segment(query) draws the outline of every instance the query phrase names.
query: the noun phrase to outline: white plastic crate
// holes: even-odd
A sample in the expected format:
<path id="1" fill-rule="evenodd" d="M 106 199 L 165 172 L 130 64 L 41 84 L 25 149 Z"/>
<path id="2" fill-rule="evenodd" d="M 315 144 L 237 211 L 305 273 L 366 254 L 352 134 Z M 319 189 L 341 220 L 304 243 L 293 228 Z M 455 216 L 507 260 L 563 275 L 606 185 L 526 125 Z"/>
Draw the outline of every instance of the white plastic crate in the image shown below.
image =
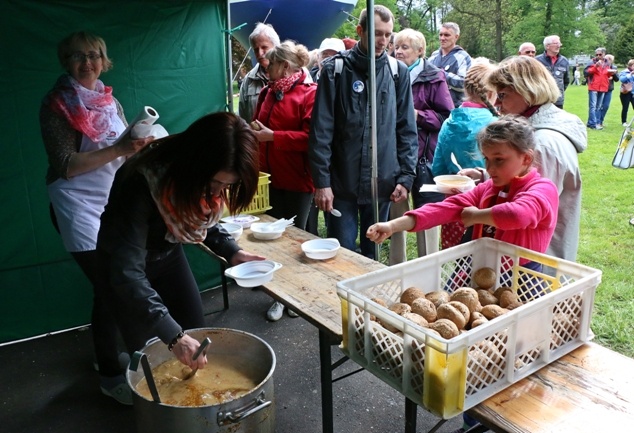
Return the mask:
<path id="1" fill-rule="evenodd" d="M 336 288 L 342 304 L 343 338 L 342 349 L 346 355 L 398 391 L 436 415 L 448 419 L 468 409 L 573 350 L 591 339 L 590 323 L 595 291 L 601 279 L 601 271 L 487 238 L 474 241 L 405 263 L 339 282 Z M 389 305 L 399 301 L 401 293 L 412 285 L 426 292 L 444 290 L 450 293 L 461 287 L 475 287 L 472 278 L 474 272 L 483 267 L 496 269 L 496 287 L 507 286 L 528 294 L 528 302 L 498 318 L 449 340 L 418 326 L 371 300 L 380 297 Z M 535 261 L 551 268 L 553 276 L 519 267 L 520 258 Z M 394 334 L 370 319 L 370 314 L 402 331 L 402 335 Z"/>

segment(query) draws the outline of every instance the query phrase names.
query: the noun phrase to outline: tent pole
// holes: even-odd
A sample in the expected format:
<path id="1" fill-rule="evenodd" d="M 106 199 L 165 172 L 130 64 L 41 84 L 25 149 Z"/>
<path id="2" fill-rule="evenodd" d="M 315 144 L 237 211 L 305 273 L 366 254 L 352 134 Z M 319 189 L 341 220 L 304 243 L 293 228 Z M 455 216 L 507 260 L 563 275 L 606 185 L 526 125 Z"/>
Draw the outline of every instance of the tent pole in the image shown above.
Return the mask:
<path id="1" fill-rule="evenodd" d="M 378 177 L 377 132 L 375 127 L 377 123 L 376 112 L 376 67 L 375 44 L 375 25 L 374 0 L 367 0 L 367 17 L 368 49 L 369 69 L 369 97 L 370 129 L 370 137 L 372 160 L 372 173 L 371 186 L 373 213 L 375 222 L 379 222 L 378 185 Z M 375 260 L 379 262 L 380 245 L 375 243 Z M 365 233 L 360 233 L 360 236 L 365 236 Z"/>
<path id="2" fill-rule="evenodd" d="M 227 88 L 226 103 L 227 111 L 231 113 L 235 112 L 234 111 L 233 106 L 233 97 L 232 60 L 231 37 L 231 31 L 227 31 L 225 37 L 226 66 Z M 231 26 L 230 0 L 226 0 L 226 28 L 230 30 Z"/>

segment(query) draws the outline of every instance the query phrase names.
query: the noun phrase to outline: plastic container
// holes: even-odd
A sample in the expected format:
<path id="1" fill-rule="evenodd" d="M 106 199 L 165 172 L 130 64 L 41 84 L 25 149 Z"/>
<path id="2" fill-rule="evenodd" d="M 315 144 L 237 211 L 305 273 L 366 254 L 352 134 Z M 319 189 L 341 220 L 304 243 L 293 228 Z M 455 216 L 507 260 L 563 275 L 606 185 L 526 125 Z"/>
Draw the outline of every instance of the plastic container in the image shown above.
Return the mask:
<path id="1" fill-rule="evenodd" d="M 455 175 L 442 175 L 434 177 L 434 181 L 437 186 L 439 192 L 445 194 L 456 194 L 468 191 L 475 188 L 475 184 L 473 180 L 467 176 Z"/>
<path id="2" fill-rule="evenodd" d="M 571 262 L 558 259 L 491 239 L 479 239 L 435 254 L 339 282 L 336 288 L 342 304 L 343 335 L 342 350 L 353 360 L 413 401 L 440 417 L 448 419 L 472 407 L 573 350 L 591 339 L 590 323 L 595 292 L 601 278 L 601 271 Z M 472 281 L 473 272 L 483 267 L 496 269 L 496 287 L 507 286 L 528 294 L 529 300 L 524 305 L 474 329 L 448 340 L 399 316 L 370 299 L 381 298 L 389 305 L 398 301 L 403 290 L 415 286 L 426 292 L 444 290 L 450 293 L 461 287 L 476 286 Z M 518 266 L 520 259 L 535 261 L 549 267 L 555 277 Z M 403 335 L 396 335 L 370 319 L 370 315 L 397 328 Z"/>
<path id="3" fill-rule="evenodd" d="M 259 174 L 257 191 L 253 198 L 251 203 L 243 212 L 243 213 L 255 215 L 261 214 L 271 209 L 269 198 L 269 194 L 270 174 L 260 172 Z"/>
<path id="4" fill-rule="evenodd" d="M 309 258 L 317 260 L 322 260 L 329 259 L 335 256 L 340 248 L 340 242 L 335 238 L 327 238 L 325 239 L 314 239 L 302 243 L 301 247 L 306 256 Z"/>
<path id="5" fill-rule="evenodd" d="M 251 202 L 247 208 L 242 210 L 242 214 L 258 215 L 266 212 L 266 211 L 271 209 L 269 195 L 270 174 L 259 172 L 258 184 L 256 192 Z M 229 210 L 225 207 L 224 217 L 229 216 Z"/>
<path id="6" fill-rule="evenodd" d="M 271 223 L 256 223 L 251 224 L 251 231 L 253 235 L 256 239 L 265 240 L 272 240 L 280 238 L 285 231 L 285 226 L 270 229 Z"/>
<path id="7" fill-rule="evenodd" d="M 225 270 L 225 275 L 235 280 L 238 285 L 242 287 L 256 287 L 272 280 L 274 272 L 281 268 L 282 264 L 269 260 L 265 260 L 261 261 L 251 261 L 242 263 L 236 266 L 231 267 Z"/>

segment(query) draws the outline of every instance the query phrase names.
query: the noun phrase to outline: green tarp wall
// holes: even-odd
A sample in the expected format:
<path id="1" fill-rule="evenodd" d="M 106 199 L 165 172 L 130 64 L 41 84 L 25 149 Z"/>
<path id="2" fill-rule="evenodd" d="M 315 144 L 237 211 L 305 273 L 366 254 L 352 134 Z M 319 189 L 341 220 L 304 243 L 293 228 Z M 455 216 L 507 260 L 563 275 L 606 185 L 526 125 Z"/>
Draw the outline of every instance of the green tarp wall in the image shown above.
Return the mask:
<path id="1" fill-rule="evenodd" d="M 44 180 L 47 162 L 39 130 L 38 115 L 41 99 L 63 71 L 56 58 L 56 43 L 72 31 L 89 30 L 103 37 L 115 67 L 100 77 L 105 84 L 113 86 L 113 92 L 122 104 L 130 121 L 145 104 L 154 107 L 160 115 L 159 123 L 172 133 L 181 131 L 197 118 L 207 113 L 226 110 L 225 35 L 226 1 L 116 1 L 110 0 L 68 1 L 0 0 L 0 184 L 0 343 L 83 325 L 89 322 L 92 298 L 90 284 L 65 250 L 49 219 L 47 193 Z M 219 284 L 219 267 L 208 257 L 191 247 L 187 252 L 202 290 Z"/>

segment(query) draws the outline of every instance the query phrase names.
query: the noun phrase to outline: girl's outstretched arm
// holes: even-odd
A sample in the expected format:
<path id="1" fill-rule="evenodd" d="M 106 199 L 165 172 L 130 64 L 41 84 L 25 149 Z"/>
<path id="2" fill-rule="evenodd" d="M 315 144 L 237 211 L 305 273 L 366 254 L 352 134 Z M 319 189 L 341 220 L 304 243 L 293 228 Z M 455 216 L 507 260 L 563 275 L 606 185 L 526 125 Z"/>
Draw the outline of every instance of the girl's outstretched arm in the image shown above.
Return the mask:
<path id="1" fill-rule="evenodd" d="M 411 230 L 415 225 L 415 219 L 411 216 L 404 216 L 382 223 L 377 223 L 369 227 L 366 233 L 366 237 L 370 240 L 376 243 L 380 243 L 396 232 Z"/>

